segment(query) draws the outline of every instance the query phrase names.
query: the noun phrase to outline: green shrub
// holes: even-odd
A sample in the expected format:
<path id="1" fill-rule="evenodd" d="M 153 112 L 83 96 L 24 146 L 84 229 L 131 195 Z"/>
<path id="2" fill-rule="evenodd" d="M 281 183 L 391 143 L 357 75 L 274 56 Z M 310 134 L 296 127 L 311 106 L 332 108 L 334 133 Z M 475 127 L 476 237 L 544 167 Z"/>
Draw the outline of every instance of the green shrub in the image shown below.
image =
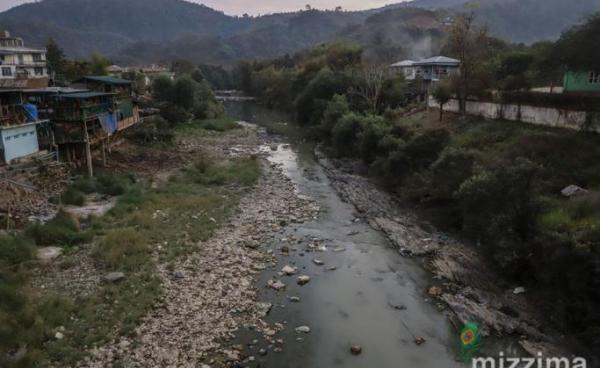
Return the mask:
<path id="1" fill-rule="evenodd" d="M 362 127 L 361 131 L 358 135 L 359 152 L 362 159 L 365 163 L 370 164 L 378 157 L 386 153 L 383 149 L 382 151 L 379 143 L 385 136 L 389 134 L 389 127 L 382 117 L 370 115 L 364 118 L 361 123 Z"/>
<path id="2" fill-rule="evenodd" d="M 192 115 L 184 108 L 179 106 L 172 103 L 167 103 L 161 107 L 160 112 L 161 117 L 171 124 L 171 126 L 175 126 L 175 125 L 189 121 Z"/>
<path id="3" fill-rule="evenodd" d="M 258 160 L 253 158 L 247 159 L 240 159 L 212 162 L 205 159 L 198 160 L 193 166 L 184 170 L 185 177 L 199 184 L 210 185 L 224 185 L 235 184 L 245 186 L 250 186 L 255 184 L 260 174 L 260 166 Z"/>
<path id="4" fill-rule="evenodd" d="M 3 264 L 8 265 L 12 265 L 28 261 L 34 257 L 35 250 L 35 246 L 31 239 L 21 236 L 0 236 L 0 268 Z"/>
<path id="5" fill-rule="evenodd" d="M 193 125 L 197 125 L 203 129 L 212 131 L 223 132 L 228 131 L 239 128 L 239 125 L 235 123 L 235 121 L 225 118 L 220 119 L 213 119 L 201 120 L 192 122 Z"/>
<path id="6" fill-rule="evenodd" d="M 417 169 L 428 168 L 432 163 L 436 161 L 439 155 L 449 142 L 450 136 L 448 131 L 441 129 L 430 130 L 416 136 L 407 142 L 404 149 L 405 153 L 410 159 L 413 168 Z"/>
<path id="7" fill-rule="evenodd" d="M 93 252 L 93 256 L 104 266 L 111 270 L 130 271 L 137 271 L 147 263 L 149 259 L 149 248 L 147 242 L 142 233 L 132 228 L 123 228 L 109 231 L 106 235 L 96 246 Z"/>
<path id="8" fill-rule="evenodd" d="M 325 141 L 331 138 L 333 128 L 342 117 L 350 112 L 350 107 L 345 95 L 336 94 L 328 104 L 324 112 L 323 117 L 320 124 L 320 130 L 324 136 Z"/>
<path id="9" fill-rule="evenodd" d="M 477 156 L 471 152 L 463 150 L 449 148 L 444 150 L 439 158 L 431 167 L 431 180 L 430 187 L 434 198 L 442 200 L 451 200 L 455 191 L 458 190 L 461 184 L 473 175 L 473 167 Z"/>
<path id="10" fill-rule="evenodd" d="M 69 187 L 63 194 L 61 197 L 61 202 L 67 205 L 81 206 L 85 205 L 86 201 L 86 194 L 78 190 L 73 187 Z"/>
<path id="11" fill-rule="evenodd" d="M 129 136 L 131 139 L 140 144 L 154 144 L 152 143 L 171 144 L 173 141 L 175 136 L 169 122 L 161 117 L 154 117 L 143 122 L 144 123 L 134 127 Z"/>
<path id="12" fill-rule="evenodd" d="M 363 120 L 361 116 L 354 113 L 350 113 L 345 115 L 337 122 L 332 131 L 332 143 L 334 148 L 338 155 L 352 157 L 356 155 L 358 150 L 357 139 L 359 133 L 361 132 L 363 124 Z"/>
<path id="13" fill-rule="evenodd" d="M 37 246 L 49 246 L 53 245 L 70 246 L 91 240 L 91 234 L 85 232 L 81 232 L 78 221 L 73 216 L 66 212 L 61 210 L 54 218 L 45 224 L 40 224 L 34 225 L 26 230 L 26 234 L 32 238 L 33 238 Z"/>
<path id="14" fill-rule="evenodd" d="M 506 163 L 493 172 L 487 171 L 474 176 L 462 184 L 456 195 L 461 213 L 465 232 L 482 245 L 485 251 L 495 259 L 498 265 L 510 274 L 517 273 L 523 260 L 527 260 L 530 252 L 527 243 L 535 237 L 536 231 L 536 219 L 539 212 L 539 206 L 536 200 L 535 176 L 539 168 L 527 160 L 519 159 L 514 162 Z"/>

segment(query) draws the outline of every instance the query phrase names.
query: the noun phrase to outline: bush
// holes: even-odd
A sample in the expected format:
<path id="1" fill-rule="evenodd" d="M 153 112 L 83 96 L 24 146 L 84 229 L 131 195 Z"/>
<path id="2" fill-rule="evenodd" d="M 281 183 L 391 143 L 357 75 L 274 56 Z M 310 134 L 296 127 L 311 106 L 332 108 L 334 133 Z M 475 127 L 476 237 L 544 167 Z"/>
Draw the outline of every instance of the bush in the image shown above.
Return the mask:
<path id="1" fill-rule="evenodd" d="M 358 135 L 360 156 L 366 164 L 370 164 L 375 161 L 376 158 L 387 153 L 379 144 L 382 139 L 389 134 L 389 125 L 379 116 L 366 116 L 362 122 L 362 130 Z"/>
<path id="2" fill-rule="evenodd" d="M 350 113 L 345 115 L 337 122 L 332 131 L 332 143 L 334 148 L 338 155 L 352 157 L 356 155 L 358 150 L 357 143 L 357 138 L 362 129 L 363 123 L 362 117 L 354 113 Z"/>
<path id="3" fill-rule="evenodd" d="M 80 231 L 80 226 L 77 220 L 67 212 L 60 210 L 54 218 L 45 224 L 41 225 L 41 224 L 34 225 L 27 229 L 25 233 L 33 239 L 38 246 L 49 246 L 53 245 L 70 246 L 91 240 L 91 234 Z"/>
<path id="4" fill-rule="evenodd" d="M 417 170 L 422 168 L 429 167 L 432 163 L 436 161 L 439 155 L 447 145 L 450 139 L 448 131 L 441 129 L 429 130 L 415 137 L 408 141 L 404 149 L 405 153 L 410 159 L 412 167 Z"/>
<path id="5" fill-rule="evenodd" d="M 132 228 L 124 228 L 112 230 L 96 245 L 92 255 L 107 268 L 111 270 L 130 271 L 137 271 L 149 261 L 149 248 L 146 240 L 139 231 Z"/>
<path id="6" fill-rule="evenodd" d="M 328 141 L 331 137 L 332 131 L 336 124 L 342 117 L 350 112 L 350 107 L 345 95 L 336 94 L 328 104 L 320 124 L 320 129 L 325 136 L 321 137 Z"/>
<path id="7" fill-rule="evenodd" d="M 61 197 L 61 202 L 67 205 L 81 206 L 85 205 L 86 201 L 86 194 L 72 187 L 69 187 Z"/>
<path id="8" fill-rule="evenodd" d="M 184 170 L 185 177 L 199 184 L 208 185 L 229 185 L 233 184 L 245 186 L 250 186 L 255 184 L 260 174 L 260 169 L 259 162 L 255 159 L 251 158 L 249 159 L 241 159 L 213 162 L 203 159 L 198 161 L 191 167 Z"/>
<path id="9" fill-rule="evenodd" d="M 0 236 L 0 268 L 6 265 L 13 265 L 28 261 L 34 257 L 35 247 L 31 239 L 29 239 L 23 236 Z"/>
<path id="10" fill-rule="evenodd" d="M 222 119 L 215 119 L 201 120 L 192 122 L 193 125 L 199 126 L 203 129 L 211 131 L 223 132 L 228 131 L 239 128 L 239 125 L 231 119 L 224 118 Z"/>
<path id="11" fill-rule="evenodd" d="M 179 106 L 172 103 L 167 103 L 160 108 L 160 114 L 162 118 L 169 122 L 172 126 L 189 121 L 192 115 L 184 108 Z"/>
<path id="12" fill-rule="evenodd" d="M 462 184 L 456 195 L 461 213 L 464 229 L 467 234 L 484 246 L 484 250 L 495 259 L 499 266 L 510 274 L 516 275 L 523 266 L 522 262 L 527 261 L 530 253 L 527 243 L 533 239 L 536 233 L 536 219 L 539 212 L 539 206 L 536 200 L 535 178 L 538 167 L 526 160 L 520 159 L 512 163 L 507 163 L 492 172 L 486 171 L 471 178 Z"/>
<path id="13" fill-rule="evenodd" d="M 431 180 L 430 187 L 433 194 L 434 198 L 441 200 L 451 200 L 455 191 L 459 189 L 461 184 L 473 175 L 473 168 L 476 158 L 475 154 L 468 151 L 457 149 L 449 148 L 444 150 L 439 158 L 431 167 Z"/>
<path id="14" fill-rule="evenodd" d="M 163 117 L 154 117 L 147 120 L 142 124 L 139 125 L 134 128 L 130 136 L 135 142 L 146 145 L 155 143 L 170 144 L 173 142 L 175 136 L 169 122 L 167 122 Z"/>

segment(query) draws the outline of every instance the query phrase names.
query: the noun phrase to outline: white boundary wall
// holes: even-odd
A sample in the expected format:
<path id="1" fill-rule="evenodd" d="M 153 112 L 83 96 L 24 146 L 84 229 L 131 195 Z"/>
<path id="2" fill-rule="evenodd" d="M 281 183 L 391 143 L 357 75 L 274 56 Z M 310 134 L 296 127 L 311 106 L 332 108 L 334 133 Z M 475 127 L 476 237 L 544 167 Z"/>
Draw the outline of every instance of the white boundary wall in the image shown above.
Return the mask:
<path id="1" fill-rule="evenodd" d="M 491 119 L 502 119 L 552 127 L 556 127 L 580 130 L 586 127 L 590 130 L 600 133 L 600 113 L 594 112 L 567 110 L 553 108 L 523 105 L 504 104 L 489 102 L 467 101 L 466 110 L 468 115 L 480 116 Z M 451 99 L 448 103 L 444 105 L 444 111 L 459 113 L 459 104 L 457 99 Z M 430 107 L 439 109 L 439 105 L 431 95 L 428 104 Z"/>

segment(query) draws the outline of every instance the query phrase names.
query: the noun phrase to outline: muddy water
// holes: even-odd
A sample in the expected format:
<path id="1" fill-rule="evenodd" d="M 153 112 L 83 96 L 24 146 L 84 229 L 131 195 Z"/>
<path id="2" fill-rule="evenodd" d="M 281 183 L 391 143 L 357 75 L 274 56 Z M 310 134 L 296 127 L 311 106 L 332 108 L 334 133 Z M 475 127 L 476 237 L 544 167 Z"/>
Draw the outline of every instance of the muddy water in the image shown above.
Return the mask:
<path id="1" fill-rule="evenodd" d="M 352 206 L 341 201 L 318 164 L 314 161 L 311 146 L 302 142 L 300 129 L 289 123 L 286 116 L 249 103 L 227 103 L 227 111 L 233 118 L 257 124 L 277 135 L 278 149 L 271 154 L 270 160 L 280 165 L 295 185 L 299 193 L 316 199 L 322 209 L 321 215 L 313 221 L 300 224 L 290 224 L 267 247 L 274 250 L 278 260 L 276 267 L 266 270 L 259 281 L 259 301 L 272 303 L 273 307 L 266 319 L 269 323 L 281 323 L 286 327 L 273 337 L 283 342 L 271 344 L 247 327 L 238 333 L 238 342 L 246 346 L 245 353 L 255 358 L 245 362 L 242 366 L 282 368 L 288 367 L 317 368 L 339 367 L 382 368 L 402 367 L 413 368 L 455 367 L 463 366 L 456 361 L 457 336 L 434 302 L 428 301 L 423 291 L 432 281 L 416 260 L 402 257 L 390 245 L 381 233 L 372 229 L 361 219 Z M 298 266 L 298 275 L 308 275 L 312 279 L 306 286 L 296 285 L 296 276 L 278 276 L 278 272 L 285 265 Z M 269 279 L 279 279 L 287 285 L 285 290 L 277 292 L 264 287 Z M 362 354 L 356 356 L 349 353 L 352 344 L 362 346 Z M 310 326 L 310 333 L 305 334 L 294 331 L 297 326 Z M 282 245 L 290 248 L 289 256 L 280 252 Z M 415 339 L 423 337 L 426 341 L 423 345 L 415 345 Z M 288 300 L 292 296 L 300 297 L 299 303 Z M 267 355 L 259 355 L 259 349 L 267 349 Z M 316 265 L 314 259 L 324 261 L 323 265 Z"/>

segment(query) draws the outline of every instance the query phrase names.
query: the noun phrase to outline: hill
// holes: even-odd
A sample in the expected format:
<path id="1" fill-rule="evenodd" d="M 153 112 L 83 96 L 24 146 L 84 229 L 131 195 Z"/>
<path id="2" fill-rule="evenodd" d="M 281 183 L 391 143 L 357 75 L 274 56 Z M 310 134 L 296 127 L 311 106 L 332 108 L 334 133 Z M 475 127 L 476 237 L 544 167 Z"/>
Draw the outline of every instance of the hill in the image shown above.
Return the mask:
<path id="1" fill-rule="evenodd" d="M 579 21 L 586 15 L 600 10 L 600 0 L 477 0 L 416 0 L 362 12 L 322 11 L 315 10 L 276 14 L 258 17 L 233 17 L 198 4 L 180 0 L 43 0 L 38 2 L 21 5 L 0 14 L 0 27 L 24 38 L 29 45 L 43 46 L 48 37 L 54 37 L 70 57 L 86 57 L 94 51 L 99 51 L 122 63 L 148 62 L 182 58 L 211 63 L 232 63 L 244 58 L 267 58 L 296 51 L 338 38 L 348 38 L 356 40 L 367 46 L 367 57 L 372 60 L 386 60 L 403 57 L 412 57 L 436 53 L 445 30 L 439 21 L 457 12 L 475 11 L 482 23 L 488 24 L 493 34 L 510 41 L 528 42 L 557 38 L 561 31 Z"/>

